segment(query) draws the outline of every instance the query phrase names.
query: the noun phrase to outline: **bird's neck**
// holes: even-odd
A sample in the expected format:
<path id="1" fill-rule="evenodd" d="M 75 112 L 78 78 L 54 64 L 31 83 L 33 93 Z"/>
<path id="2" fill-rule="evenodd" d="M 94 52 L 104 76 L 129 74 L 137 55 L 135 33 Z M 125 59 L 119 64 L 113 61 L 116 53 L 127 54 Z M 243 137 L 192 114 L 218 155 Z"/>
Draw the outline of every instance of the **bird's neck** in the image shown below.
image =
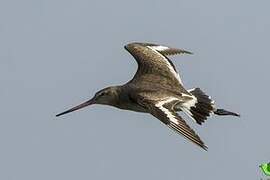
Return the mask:
<path id="1" fill-rule="evenodd" d="M 111 101 L 108 103 L 108 105 L 118 107 L 121 100 L 122 94 L 123 94 L 122 91 L 122 87 L 120 86 L 113 86 L 112 89 L 113 87 L 113 92 Z"/>

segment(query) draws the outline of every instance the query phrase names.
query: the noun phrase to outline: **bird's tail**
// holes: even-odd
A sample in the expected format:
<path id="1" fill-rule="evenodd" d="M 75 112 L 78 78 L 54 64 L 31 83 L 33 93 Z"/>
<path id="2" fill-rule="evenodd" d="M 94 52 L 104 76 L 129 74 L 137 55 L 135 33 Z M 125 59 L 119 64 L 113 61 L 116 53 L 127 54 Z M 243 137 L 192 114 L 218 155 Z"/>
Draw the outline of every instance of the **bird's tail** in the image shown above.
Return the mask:
<path id="1" fill-rule="evenodd" d="M 222 109 L 216 109 L 215 106 L 214 102 L 211 98 L 211 97 L 207 95 L 199 88 L 194 88 L 196 89 L 192 89 L 188 90 L 195 98 L 193 102 L 195 102 L 193 104 L 189 104 L 189 106 L 183 110 L 188 113 L 198 124 L 202 124 L 212 112 L 213 113 L 217 115 L 228 115 L 239 116 L 239 114 Z"/>
<path id="2" fill-rule="evenodd" d="M 185 108 L 185 110 L 184 111 L 188 113 L 198 124 L 202 124 L 207 118 L 211 113 L 215 111 L 214 102 L 211 98 L 211 97 L 207 95 L 199 88 L 194 88 L 187 91 L 190 93 L 194 96 L 194 102 L 193 104 L 189 104 L 189 107 Z"/>

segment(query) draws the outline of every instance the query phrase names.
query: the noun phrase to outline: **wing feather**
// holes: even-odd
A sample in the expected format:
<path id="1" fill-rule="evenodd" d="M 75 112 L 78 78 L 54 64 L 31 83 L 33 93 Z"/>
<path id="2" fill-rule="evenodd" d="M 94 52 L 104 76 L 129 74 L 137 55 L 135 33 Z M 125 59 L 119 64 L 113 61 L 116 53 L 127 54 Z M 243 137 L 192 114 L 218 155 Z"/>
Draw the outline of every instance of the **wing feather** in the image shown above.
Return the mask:
<path id="1" fill-rule="evenodd" d="M 169 97 L 161 101 L 156 102 L 149 100 L 141 98 L 141 101 L 138 103 L 140 104 L 147 108 L 151 114 L 157 118 L 165 124 L 170 128 L 179 134 L 183 136 L 192 142 L 207 151 L 207 147 L 197 134 L 195 132 L 184 120 L 181 116 L 180 116 L 173 110 L 173 106 L 179 102 L 176 97 Z"/>
<path id="2" fill-rule="evenodd" d="M 134 57 L 138 64 L 138 69 L 134 77 L 131 81 L 134 82 L 139 82 L 143 81 L 147 79 L 147 75 L 153 79 L 158 79 L 164 83 L 173 86 L 182 86 L 182 82 L 178 72 L 172 62 L 166 55 L 180 54 L 183 53 L 192 54 L 189 52 L 181 49 L 171 48 L 167 48 L 169 47 L 159 45 L 147 43 L 130 43 L 125 46 L 125 49 Z M 153 76 L 155 77 L 157 78 L 153 78 Z"/>
<path id="3" fill-rule="evenodd" d="M 197 134 L 196 134 L 194 130 L 189 127 L 181 116 L 180 116 L 175 112 L 164 107 L 164 105 L 162 105 L 160 106 L 159 104 L 155 106 L 158 107 L 154 110 L 157 111 L 153 113 L 154 116 L 160 119 L 163 119 L 162 122 L 166 122 L 166 121 L 163 120 L 166 119 L 168 120 L 167 123 L 165 123 L 167 126 L 175 131 L 179 134 L 183 136 L 191 141 L 205 150 L 207 150 L 207 147 Z M 158 115 L 155 115 L 156 114 Z"/>

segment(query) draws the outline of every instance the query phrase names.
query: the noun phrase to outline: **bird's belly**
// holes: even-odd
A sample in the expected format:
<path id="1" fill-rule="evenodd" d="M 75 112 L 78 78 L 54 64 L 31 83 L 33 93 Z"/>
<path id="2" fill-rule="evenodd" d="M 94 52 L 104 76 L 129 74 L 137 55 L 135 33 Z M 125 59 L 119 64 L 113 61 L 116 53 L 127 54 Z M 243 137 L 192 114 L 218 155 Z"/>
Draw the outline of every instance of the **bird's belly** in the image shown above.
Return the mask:
<path id="1" fill-rule="evenodd" d="M 118 106 L 118 108 L 126 110 L 134 111 L 139 112 L 147 112 L 147 110 L 143 107 L 137 104 L 131 103 L 126 103 L 126 104 L 122 106 Z"/>

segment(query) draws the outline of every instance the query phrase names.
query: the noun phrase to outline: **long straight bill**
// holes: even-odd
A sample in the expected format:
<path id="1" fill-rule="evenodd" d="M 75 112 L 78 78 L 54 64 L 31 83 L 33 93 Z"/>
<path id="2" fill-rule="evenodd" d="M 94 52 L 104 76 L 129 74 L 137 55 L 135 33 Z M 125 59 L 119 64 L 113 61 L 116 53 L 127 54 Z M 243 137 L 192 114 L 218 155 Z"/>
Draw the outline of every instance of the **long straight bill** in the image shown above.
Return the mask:
<path id="1" fill-rule="evenodd" d="M 90 99 L 92 100 L 89 100 L 83 103 L 68 110 L 63 112 L 56 115 L 56 117 L 69 113 L 80 109 L 90 105 L 93 104 L 94 104 L 94 100 Z"/>

